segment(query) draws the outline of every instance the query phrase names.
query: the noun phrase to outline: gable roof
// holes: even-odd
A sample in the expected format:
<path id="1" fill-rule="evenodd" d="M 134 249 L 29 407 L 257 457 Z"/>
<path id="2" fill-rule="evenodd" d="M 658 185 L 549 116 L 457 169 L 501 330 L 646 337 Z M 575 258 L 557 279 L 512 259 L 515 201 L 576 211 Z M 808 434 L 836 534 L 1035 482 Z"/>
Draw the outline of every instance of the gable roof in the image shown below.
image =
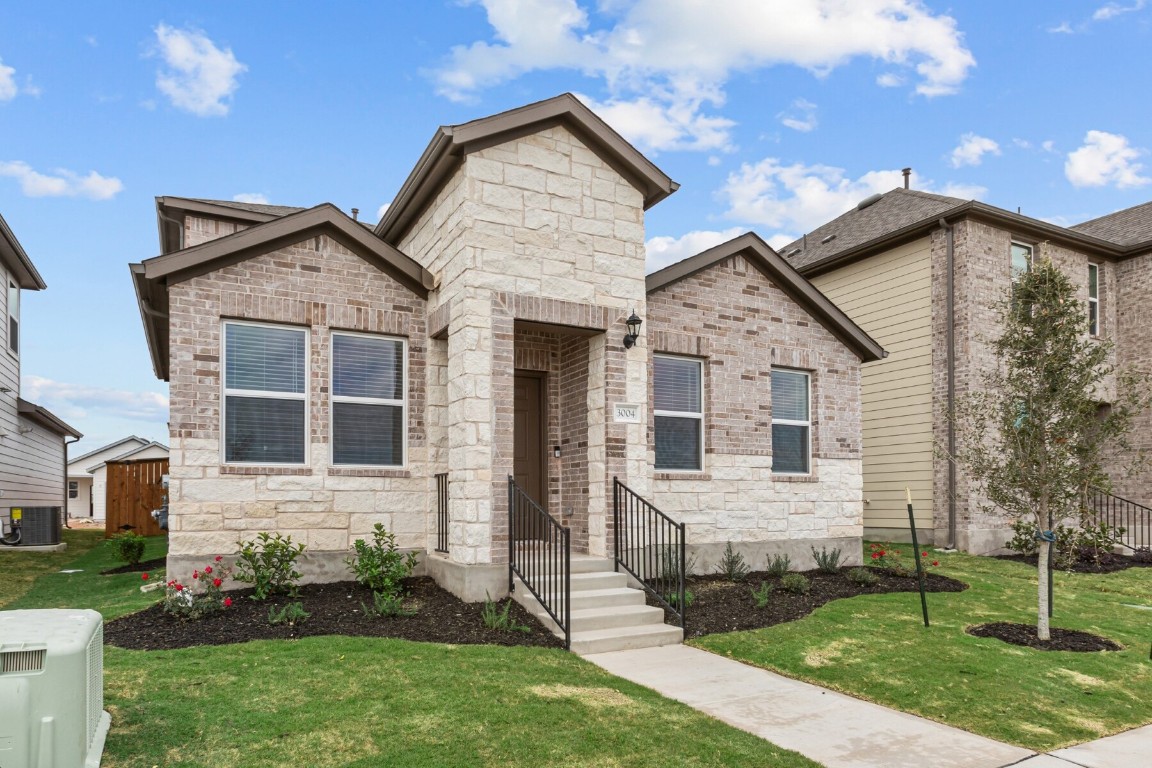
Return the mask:
<path id="1" fill-rule="evenodd" d="M 1152 242 L 1152 202 L 1148 202 L 1075 225 L 1069 228 L 1075 231 L 1105 239 L 1126 246 L 1137 246 Z"/>
<path id="2" fill-rule="evenodd" d="M 261 223 L 305 210 L 300 207 L 284 206 L 168 196 L 156 197 L 158 231 L 162 255 L 182 249 L 184 218 L 187 214 L 202 215 L 215 218 L 252 223 Z"/>
<path id="3" fill-rule="evenodd" d="M 78 439 L 82 437 L 82 434 L 46 409 L 22 398 L 17 398 L 17 411 L 20 416 L 35 422 L 46 429 L 62 437 L 72 436 Z"/>
<path id="4" fill-rule="evenodd" d="M 327 234 L 423 298 L 434 285 L 434 279 L 426 269 L 329 203 L 276 218 L 198 245 L 152 258 L 130 266 L 155 372 L 160 379 L 168 380 L 168 286 L 297 242 L 318 234 Z"/>
<path id="5" fill-rule="evenodd" d="M 85 469 L 85 473 L 92 473 L 112 462 L 124 461 L 149 449 L 154 448 L 159 448 L 168 453 L 170 447 L 156 441 L 150 441 L 143 445 L 140 445 L 128 451 L 109 458 Z"/>
<path id="6" fill-rule="evenodd" d="M 69 465 L 82 461 L 100 453 L 116 448 L 130 442 L 135 444 L 135 446 L 145 445 L 151 442 L 146 439 L 138 436 L 131 435 L 69 459 Z"/>
<path id="7" fill-rule="evenodd" d="M 393 244 L 399 242 L 443 184 L 447 181 L 469 153 L 534 133 L 555 125 L 564 125 L 633 184 L 644 196 L 644 209 L 648 208 L 672 194 L 679 186 L 572 94 L 564 93 L 556 97 L 455 126 L 440 126 L 375 230 L 380 237 Z"/>
<path id="8" fill-rule="evenodd" d="M 703 271 L 733 256 L 741 255 L 815 318 L 830 332 L 865 362 L 882 359 L 888 355 L 882 347 L 755 233 L 747 233 L 649 275 L 646 279 L 646 289 L 649 294 Z"/>
<path id="9" fill-rule="evenodd" d="M 36 290 L 43 290 L 47 287 L 44 281 L 3 217 L 0 214 L 0 261 L 9 273 L 14 276 L 16 283 L 21 289 Z"/>

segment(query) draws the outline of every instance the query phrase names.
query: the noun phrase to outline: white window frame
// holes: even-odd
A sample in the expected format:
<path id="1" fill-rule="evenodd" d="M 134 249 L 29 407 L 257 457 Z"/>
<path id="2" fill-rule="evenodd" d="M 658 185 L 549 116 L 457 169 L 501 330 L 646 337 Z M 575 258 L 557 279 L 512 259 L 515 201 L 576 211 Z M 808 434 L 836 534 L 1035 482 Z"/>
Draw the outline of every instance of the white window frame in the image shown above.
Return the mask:
<path id="1" fill-rule="evenodd" d="M 1016 272 L 1013 267 L 1012 260 L 1012 248 L 1017 247 L 1027 249 L 1028 253 L 1028 264 L 1026 272 L 1031 270 L 1034 262 L 1035 254 L 1035 248 L 1033 244 L 1028 243 L 1017 240 L 1011 240 L 1009 256 L 1009 266 L 1011 279 L 1013 284 L 1020 279 L 1021 273 Z"/>
<path id="2" fill-rule="evenodd" d="M 663 358 L 690 362 L 697 365 L 700 395 L 700 412 L 691 412 L 673 411 L 654 409 L 653 416 L 659 416 L 696 419 L 699 423 L 698 459 L 696 469 L 683 469 L 654 467 L 655 471 L 666 473 L 700 473 L 704 471 L 705 439 L 705 431 L 704 410 L 707 403 L 704 376 L 704 361 L 699 358 L 678 355 L 664 354 L 654 354 L 653 358 Z M 654 437 L 656 427 L 654 418 L 653 423 L 653 433 Z M 653 383 L 655 373 L 653 365 Z"/>
<path id="3" fill-rule="evenodd" d="M 21 324 L 20 315 L 20 288 L 14 281 L 9 280 L 7 303 L 8 325 L 8 352 L 15 357 L 19 358 L 20 346 L 20 328 Z M 15 333 L 13 333 L 13 321 L 15 325 Z"/>
<path id="4" fill-rule="evenodd" d="M 309 328 L 295 325 L 227 319 L 221 322 L 220 333 L 220 384 L 221 388 L 220 409 L 220 457 L 222 465 L 237 466 L 302 467 L 310 466 L 310 456 L 311 433 L 310 424 L 311 380 L 309 363 L 311 356 L 311 334 Z M 226 443 L 227 433 L 227 420 L 226 415 L 227 399 L 228 395 L 235 396 L 284 400 L 302 400 L 304 404 L 304 426 L 303 430 L 304 458 L 303 463 L 253 462 L 227 461 Z M 277 392 L 273 393 L 265 390 L 227 389 L 227 325 L 243 325 L 304 332 L 304 393 Z"/>
<path id="5" fill-rule="evenodd" d="M 331 466 L 343 469 L 407 469 L 409 462 L 408 437 L 408 396 L 409 392 L 408 373 L 408 339 L 404 337 L 339 330 L 330 333 L 328 381 L 329 385 L 329 459 Z M 334 340 L 336 336 L 353 336 L 385 341 L 399 342 L 402 367 L 401 378 L 402 391 L 400 400 L 343 396 L 334 395 Z M 401 407 L 402 441 L 402 462 L 398 464 L 351 464 L 337 463 L 335 459 L 335 406 L 337 402 Z"/>
<path id="6" fill-rule="evenodd" d="M 1099 293 L 1100 293 L 1100 280 L 1101 274 L 1100 265 L 1096 263 L 1089 263 L 1088 266 L 1088 325 L 1089 335 L 1093 337 L 1099 337 L 1101 323 Z M 1096 280 L 1096 295 L 1092 296 L 1092 273 L 1095 272 Z"/>
<path id="7" fill-rule="evenodd" d="M 775 467 L 775 447 L 773 443 L 773 463 L 772 474 L 784 476 L 811 476 L 813 467 L 812 446 L 813 429 L 812 424 L 812 411 L 813 407 L 812 392 L 812 381 L 813 377 L 811 371 L 780 366 L 772 366 L 771 370 L 785 372 L 804 376 L 807 391 L 806 395 L 808 419 L 804 420 L 798 420 L 778 418 L 773 404 L 771 425 L 794 426 L 807 427 L 806 433 L 805 450 L 807 471 L 799 472 L 778 471 Z M 773 403 L 775 399 L 774 393 L 772 393 Z M 771 390 L 771 378 L 769 382 Z"/>

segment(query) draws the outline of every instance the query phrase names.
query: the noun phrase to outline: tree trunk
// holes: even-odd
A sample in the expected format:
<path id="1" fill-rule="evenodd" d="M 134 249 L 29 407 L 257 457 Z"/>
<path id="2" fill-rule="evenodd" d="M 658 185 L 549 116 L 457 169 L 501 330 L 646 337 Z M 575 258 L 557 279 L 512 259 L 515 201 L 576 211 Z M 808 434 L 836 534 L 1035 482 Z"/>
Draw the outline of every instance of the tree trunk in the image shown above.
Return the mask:
<path id="1" fill-rule="evenodd" d="M 1048 600 L 1048 589 L 1049 573 L 1048 569 L 1049 551 L 1052 544 L 1046 540 L 1042 539 L 1038 543 L 1038 603 L 1037 636 L 1039 640 L 1046 641 L 1050 639 Z"/>

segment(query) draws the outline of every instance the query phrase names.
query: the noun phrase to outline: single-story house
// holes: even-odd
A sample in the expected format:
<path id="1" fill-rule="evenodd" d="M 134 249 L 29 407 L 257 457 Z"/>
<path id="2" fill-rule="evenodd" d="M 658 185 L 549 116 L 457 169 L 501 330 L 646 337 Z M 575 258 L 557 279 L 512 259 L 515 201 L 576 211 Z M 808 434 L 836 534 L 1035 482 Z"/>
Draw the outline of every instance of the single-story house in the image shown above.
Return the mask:
<path id="1" fill-rule="evenodd" d="M 107 462 L 116 461 L 168 458 L 168 447 L 158 442 L 132 435 L 71 459 L 68 465 L 68 518 L 73 519 L 84 519 L 105 520 L 106 497 Z"/>
<path id="2" fill-rule="evenodd" d="M 758 568 L 769 553 L 787 553 L 803 568 L 813 545 L 841 548 L 848 562 L 859 562 L 862 536 L 860 365 L 884 357 L 882 347 L 757 236 L 745 235 L 654 274 L 645 276 L 644 213 L 679 186 L 574 97 L 566 95 L 437 131 L 380 222 L 369 227 L 327 203 L 306 209 L 173 197 L 157 198 L 161 254 L 131 267 L 155 372 L 171 386 L 170 575 L 181 575 L 261 531 L 280 531 L 307 545 L 309 578 L 343 579 L 349 545 L 382 522 L 404 546 L 422 550 L 424 570 L 465 600 L 507 594 L 511 552 L 540 531 L 510 523 L 510 488 L 570 533 L 573 552 L 611 557 L 617 544 L 613 478 L 687 528 L 688 549 L 701 568 L 711 568 L 729 541 Z"/>

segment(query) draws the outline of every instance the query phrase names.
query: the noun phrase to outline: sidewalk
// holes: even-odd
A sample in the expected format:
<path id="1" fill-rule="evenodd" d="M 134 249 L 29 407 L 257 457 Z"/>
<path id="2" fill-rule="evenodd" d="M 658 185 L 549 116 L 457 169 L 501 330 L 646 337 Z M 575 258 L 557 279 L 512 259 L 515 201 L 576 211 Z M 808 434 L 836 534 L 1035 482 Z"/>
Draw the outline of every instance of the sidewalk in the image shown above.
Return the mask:
<path id="1" fill-rule="evenodd" d="M 928 764 L 938 768 L 1078 768 L 1131 768 L 1147 764 L 1152 750 L 1152 726 L 1044 755 L 785 677 L 688 646 L 669 646 L 589 655 L 584 658 L 611 673 L 651 689 L 787 749 L 794 750 L 830 768 L 920 768 Z"/>

